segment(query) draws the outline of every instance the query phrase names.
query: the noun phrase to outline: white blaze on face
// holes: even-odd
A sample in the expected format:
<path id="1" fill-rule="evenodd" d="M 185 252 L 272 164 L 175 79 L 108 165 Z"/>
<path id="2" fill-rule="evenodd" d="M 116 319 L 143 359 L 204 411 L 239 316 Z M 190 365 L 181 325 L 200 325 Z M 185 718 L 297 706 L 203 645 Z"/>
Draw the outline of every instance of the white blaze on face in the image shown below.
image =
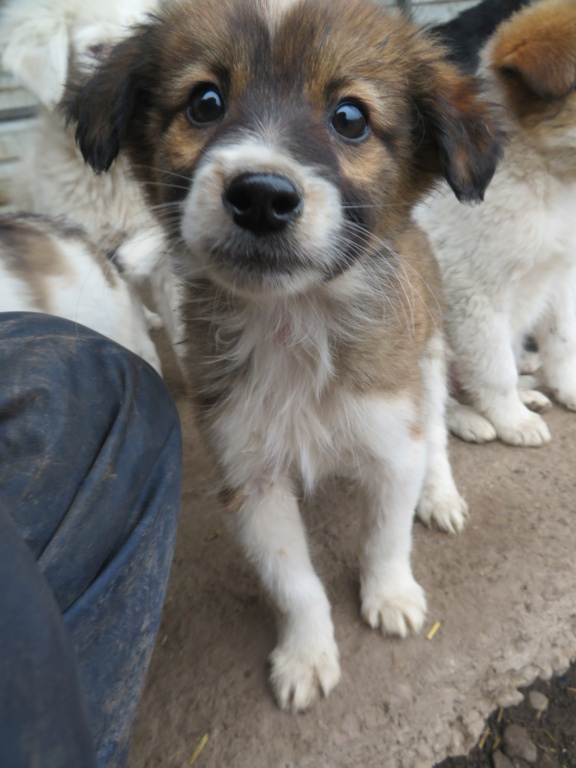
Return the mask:
<path id="1" fill-rule="evenodd" d="M 302 267 L 299 271 L 299 284 L 305 276 L 305 282 L 314 281 L 332 265 L 338 252 L 340 235 L 343 225 L 343 215 L 340 194 L 336 186 L 316 173 L 312 168 L 300 164 L 287 154 L 255 139 L 215 147 L 203 159 L 197 171 L 190 191 L 184 203 L 181 227 L 181 233 L 194 262 L 192 268 L 210 268 L 210 254 L 217 254 L 219 249 L 234 250 L 234 237 L 250 238 L 251 234 L 237 225 L 223 203 L 222 196 L 228 184 L 240 175 L 270 173 L 285 177 L 295 186 L 303 200 L 302 212 L 282 233 L 287 249 L 299 259 Z"/>
<path id="2" fill-rule="evenodd" d="M 277 28 L 282 19 L 290 8 L 298 4 L 301 0 L 256 0 L 259 7 L 266 20 L 271 31 L 274 32 Z"/>

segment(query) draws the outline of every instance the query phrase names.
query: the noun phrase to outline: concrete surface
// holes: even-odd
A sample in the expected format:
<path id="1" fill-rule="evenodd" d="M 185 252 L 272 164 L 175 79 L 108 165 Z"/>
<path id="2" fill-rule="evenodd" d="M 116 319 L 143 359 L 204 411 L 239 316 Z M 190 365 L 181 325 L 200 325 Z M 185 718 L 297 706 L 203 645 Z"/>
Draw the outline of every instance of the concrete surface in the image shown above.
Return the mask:
<path id="1" fill-rule="evenodd" d="M 477 446 L 451 441 L 455 477 L 471 508 L 471 521 L 463 534 L 452 537 L 415 525 L 414 573 L 427 592 L 430 613 L 424 633 L 404 641 L 385 638 L 363 625 L 359 615 L 358 582 L 355 552 L 359 496 L 353 485 L 337 480 L 326 483 L 304 509 L 315 564 L 329 592 L 342 660 L 343 678 L 331 696 L 304 715 L 292 716 L 277 710 L 267 687 L 265 658 L 274 646 L 274 618 L 253 574 L 222 527 L 211 490 L 210 467 L 193 434 L 181 399 L 185 438 L 185 479 L 179 537 L 163 620 L 135 732 L 128 768 L 185 768 L 205 733 L 209 740 L 193 764 L 198 768 L 428 768 L 448 755 L 464 753 L 478 740 L 485 717 L 496 707 L 520 700 L 516 687 L 565 668 L 576 651 L 576 416 L 557 407 L 546 416 L 554 437 L 551 445 L 541 449 L 519 449 L 496 444 Z M 442 624 L 431 641 L 424 636 L 437 620 Z"/>

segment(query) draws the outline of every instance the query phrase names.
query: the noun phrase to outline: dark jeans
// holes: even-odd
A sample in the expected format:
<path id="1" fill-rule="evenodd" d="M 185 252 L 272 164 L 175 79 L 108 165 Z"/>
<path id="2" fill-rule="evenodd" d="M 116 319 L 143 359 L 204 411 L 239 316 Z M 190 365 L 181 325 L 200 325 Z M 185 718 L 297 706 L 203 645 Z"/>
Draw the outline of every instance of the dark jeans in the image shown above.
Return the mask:
<path id="1" fill-rule="evenodd" d="M 174 546 L 181 481 L 181 437 L 177 412 L 161 378 L 141 359 L 94 332 L 64 320 L 38 314 L 0 313 L 0 768 L 114 768 L 125 765 L 133 723 L 159 623 Z"/>

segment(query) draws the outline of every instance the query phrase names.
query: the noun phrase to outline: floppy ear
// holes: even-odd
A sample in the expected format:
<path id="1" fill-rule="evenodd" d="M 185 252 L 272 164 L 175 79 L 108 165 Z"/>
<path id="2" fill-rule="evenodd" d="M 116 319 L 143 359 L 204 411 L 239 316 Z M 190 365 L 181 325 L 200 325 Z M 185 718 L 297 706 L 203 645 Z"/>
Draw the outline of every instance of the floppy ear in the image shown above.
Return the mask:
<path id="1" fill-rule="evenodd" d="M 108 58 L 86 82 L 71 83 L 63 105 L 67 124 L 76 123 L 76 142 L 85 160 L 98 173 L 108 171 L 119 152 L 137 105 L 144 101 L 147 88 L 146 61 L 144 40 L 147 28 L 142 27 L 139 32 L 124 40 L 115 47 Z"/>
<path id="2" fill-rule="evenodd" d="M 490 106 L 478 99 L 478 82 L 472 77 L 462 75 L 455 67 L 443 59 L 428 63 L 418 79 L 418 90 L 413 96 L 418 112 L 418 120 L 414 136 L 417 168 L 429 172 L 440 173 L 446 180 L 459 200 L 463 202 L 477 202 L 482 200 L 502 154 L 501 143 L 503 136 L 491 114 Z"/>
<path id="3" fill-rule="evenodd" d="M 39 8 L 21 0 L 15 0 L 4 9 L 0 18 L 0 47 L 4 48 L 2 58 L 2 66 L 13 74 L 49 109 L 53 109 L 63 96 L 68 67 L 69 49 L 69 41 L 66 21 L 63 14 L 52 7 Z"/>
<path id="4" fill-rule="evenodd" d="M 573 3 L 558 3 L 551 6 L 545 3 L 543 7 L 536 5 L 513 17 L 499 29 L 493 41 L 489 57 L 491 68 L 503 78 L 517 77 L 535 96 L 547 101 L 561 100 L 576 88 L 576 8 Z"/>

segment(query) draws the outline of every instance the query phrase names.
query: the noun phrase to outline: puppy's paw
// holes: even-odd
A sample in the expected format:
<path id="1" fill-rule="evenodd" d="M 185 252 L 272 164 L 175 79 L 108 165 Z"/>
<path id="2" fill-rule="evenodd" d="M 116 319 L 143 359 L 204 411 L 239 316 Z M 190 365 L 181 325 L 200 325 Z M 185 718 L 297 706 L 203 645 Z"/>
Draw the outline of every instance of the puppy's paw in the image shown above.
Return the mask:
<path id="1" fill-rule="evenodd" d="M 519 389 L 519 394 L 521 402 L 531 411 L 537 413 L 542 413 L 548 411 L 552 406 L 550 399 L 540 392 L 536 390 L 531 390 Z"/>
<path id="2" fill-rule="evenodd" d="M 287 641 L 276 647 L 268 659 L 271 665 L 270 680 L 274 694 L 280 708 L 294 712 L 303 711 L 313 704 L 321 695 L 327 696 L 340 680 L 339 651 L 333 638 L 327 637 L 322 643 L 314 642 L 314 644 L 304 648 Z"/>
<path id="3" fill-rule="evenodd" d="M 163 321 L 159 314 L 150 310 L 144 306 L 143 309 L 147 328 L 150 330 L 157 330 L 163 328 Z"/>
<path id="4" fill-rule="evenodd" d="M 462 531 L 469 516 L 468 505 L 455 489 L 445 492 L 434 487 L 424 487 L 417 509 L 417 514 L 420 520 L 429 528 L 436 528 L 442 531 L 454 534 Z"/>
<path id="5" fill-rule="evenodd" d="M 483 416 L 471 407 L 459 403 L 455 401 L 451 401 L 447 409 L 446 420 L 449 431 L 461 439 L 468 442 L 479 443 L 491 442 L 497 439 L 497 432 L 493 425 Z"/>
<path id="6" fill-rule="evenodd" d="M 512 422 L 501 422 L 495 425 L 497 430 L 498 436 L 505 443 L 516 446 L 525 447 L 540 447 L 549 443 L 551 439 L 550 432 L 545 422 L 538 414 L 526 410 L 526 415 L 521 419 L 516 420 Z"/>
<path id="7" fill-rule="evenodd" d="M 568 409 L 576 412 L 576 391 L 572 390 L 560 389 L 555 389 L 554 392 L 554 397 L 556 401 Z"/>
<path id="8" fill-rule="evenodd" d="M 411 632 L 418 633 L 424 622 L 427 608 L 425 595 L 423 590 L 410 574 L 401 580 L 396 580 L 386 584 L 385 588 L 379 588 L 375 585 L 371 588 L 363 588 L 361 612 L 364 620 L 374 629 L 380 627 L 383 633 L 405 637 Z"/>
<path id="9" fill-rule="evenodd" d="M 541 360 L 539 354 L 536 352 L 531 352 L 527 350 L 524 350 L 517 362 L 517 367 L 519 375 L 530 375 L 536 373 L 541 367 Z"/>

